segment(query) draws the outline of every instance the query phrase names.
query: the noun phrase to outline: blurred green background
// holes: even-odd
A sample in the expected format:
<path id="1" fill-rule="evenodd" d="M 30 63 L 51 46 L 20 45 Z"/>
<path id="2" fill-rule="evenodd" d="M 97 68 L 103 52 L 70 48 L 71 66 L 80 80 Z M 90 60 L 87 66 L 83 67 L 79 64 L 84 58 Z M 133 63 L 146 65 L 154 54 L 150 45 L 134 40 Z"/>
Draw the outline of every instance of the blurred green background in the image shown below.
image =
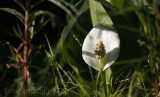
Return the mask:
<path id="1" fill-rule="evenodd" d="M 94 83 L 98 75 L 98 72 L 87 65 L 82 58 L 82 45 L 85 38 L 89 31 L 92 29 L 95 22 L 91 19 L 95 17 L 101 18 L 106 16 L 110 18 L 120 38 L 120 53 L 116 62 L 111 66 L 112 74 L 112 83 L 111 87 L 112 97 L 158 97 L 160 80 L 158 79 L 160 76 L 159 70 L 160 58 L 160 25 L 159 0 L 110 0 L 110 2 L 103 0 L 97 0 L 105 10 L 106 11 L 93 10 L 97 5 L 90 5 L 95 0 L 31 0 L 30 5 L 32 8 L 30 18 L 34 20 L 35 24 L 31 25 L 31 28 L 34 28 L 34 36 L 30 43 L 34 46 L 28 63 L 30 75 L 30 79 L 28 81 L 28 87 L 32 90 L 37 92 L 35 93 L 28 93 L 28 97 L 95 97 L 96 93 L 95 85 Z M 21 93 L 13 91 L 14 89 L 21 90 L 23 85 L 22 84 L 21 70 L 13 67 L 7 68 L 6 64 L 11 64 L 16 62 L 16 59 L 12 55 L 8 45 L 5 43 L 8 42 L 16 48 L 22 43 L 21 39 L 16 33 L 15 28 L 17 31 L 24 30 L 24 25 L 19 18 L 18 12 L 24 15 L 24 11 L 21 5 L 25 5 L 26 0 L 0 0 L 0 97 L 7 97 L 18 96 L 22 97 Z M 98 97 L 101 97 L 101 82 L 98 82 Z M 104 20 L 105 23 L 109 24 L 108 20 Z M 20 51 L 23 56 L 23 49 Z M 42 90 L 46 91 L 43 95 Z M 35 18 L 32 18 L 37 15 L 40 15 Z M 93 15 L 90 14 L 93 11 Z"/>

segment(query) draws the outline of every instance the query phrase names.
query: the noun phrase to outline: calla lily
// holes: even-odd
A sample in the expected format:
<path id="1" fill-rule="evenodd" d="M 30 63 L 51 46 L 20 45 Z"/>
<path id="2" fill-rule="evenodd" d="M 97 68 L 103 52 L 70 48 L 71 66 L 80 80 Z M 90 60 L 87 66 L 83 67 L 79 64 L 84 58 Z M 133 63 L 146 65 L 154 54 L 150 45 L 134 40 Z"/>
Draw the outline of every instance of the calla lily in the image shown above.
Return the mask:
<path id="1" fill-rule="evenodd" d="M 85 62 L 90 66 L 99 71 L 105 70 L 106 69 L 112 65 L 115 62 L 119 55 L 120 46 L 120 42 L 119 37 L 117 33 L 113 27 L 111 26 L 107 26 L 105 27 L 99 24 L 98 24 L 89 32 L 85 39 L 83 43 L 82 50 L 82 56 Z M 99 63 L 99 59 L 101 59 L 104 65 L 102 69 Z"/>

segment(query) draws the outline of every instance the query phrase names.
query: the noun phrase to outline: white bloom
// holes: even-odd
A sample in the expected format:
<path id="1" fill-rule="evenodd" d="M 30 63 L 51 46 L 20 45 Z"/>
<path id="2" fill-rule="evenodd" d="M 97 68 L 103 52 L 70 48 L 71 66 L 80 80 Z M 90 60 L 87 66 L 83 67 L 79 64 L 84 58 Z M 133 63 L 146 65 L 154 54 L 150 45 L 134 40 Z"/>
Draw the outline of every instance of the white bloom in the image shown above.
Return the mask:
<path id="1" fill-rule="evenodd" d="M 111 0 L 105 0 L 107 1 L 111 3 Z"/>
<path id="2" fill-rule="evenodd" d="M 96 44 L 99 43 L 103 45 L 104 45 L 104 50 L 102 50 L 106 53 L 103 56 L 102 61 L 103 59 L 104 66 L 103 70 L 104 70 L 111 66 L 111 64 L 113 64 L 116 60 L 118 58 L 120 46 L 120 42 L 119 37 L 117 33 L 113 27 L 111 26 L 107 26 L 105 27 L 100 25 L 96 25 L 89 33 L 86 37 L 83 43 L 82 50 L 82 56 L 85 62 L 92 67 L 97 70 L 100 71 L 99 59 L 98 59 L 96 54 L 95 53 L 95 48 L 97 51 L 97 47 L 96 49 L 95 45 L 98 46 L 100 46 Z"/>

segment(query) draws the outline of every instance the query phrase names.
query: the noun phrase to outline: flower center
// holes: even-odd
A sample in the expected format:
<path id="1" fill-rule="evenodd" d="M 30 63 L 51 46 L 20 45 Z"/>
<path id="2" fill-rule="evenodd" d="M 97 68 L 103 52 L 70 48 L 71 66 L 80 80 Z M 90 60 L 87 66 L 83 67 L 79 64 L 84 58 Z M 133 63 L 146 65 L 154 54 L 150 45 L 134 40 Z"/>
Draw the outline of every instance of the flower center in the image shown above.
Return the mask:
<path id="1" fill-rule="evenodd" d="M 104 46 L 103 41 L 99 40 L 97 40 L 94 47 L 95 57 L 98 59 L 102 59 L 105 55 L 105 50 Z"/>

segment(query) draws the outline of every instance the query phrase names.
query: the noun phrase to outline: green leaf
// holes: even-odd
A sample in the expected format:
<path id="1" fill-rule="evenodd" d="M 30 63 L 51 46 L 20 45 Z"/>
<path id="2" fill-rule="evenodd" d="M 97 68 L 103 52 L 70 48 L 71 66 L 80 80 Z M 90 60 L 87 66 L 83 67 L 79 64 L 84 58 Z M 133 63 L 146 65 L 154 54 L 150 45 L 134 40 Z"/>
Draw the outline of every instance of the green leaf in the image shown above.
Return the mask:
<path id="1" fill-rule="evenodd" d="M 104 6 L 113 11 L 115 11 L 120 10 L 118 8 L 114 6 L 106 0 L 96 0 L 99 2 Z"/>
<path id="2" fill-rule="evenodd" d="M 94 0 L 90 0 L 90 9 L 92 21 L 93 26 L 96 26 L 94 25 L 101 23 L 99 24 L 108 25 L 113 25 L 111 18 L 109 16 L 102 5 L 100 5 L 102 4 Z"/>
<path id="3" fill-rule="evenodd" d="M 72 16 L 75 15 L 73 14 L 79 12 L 74 8 L 75 7 L 64 0 L 49 0 L 50 2 L 60 7 L 61 8 L 67 13 Z"/>
<path id="4" fill-rule="evenodd" d="M 82 54 L 81 49 L 81 47 L 80 47 L 78 42 L 74 39 L 71 33 L 70 33 L 66 40 L 65 41 L 62 47 L 62 50 L 63 54 L 65 57 L 66 62 L 72 67 L 77 74 L 78 74 L 79 70 L 77 69 L 81 69 L 82 71 L 82 68 L 80 68 L 88 65 L 83 65 L 84 63 L 82 59 L 81 52 Z M 76 47 L 76 51 L 74 51 L 75 49 Z"/>
<path id="5" fill-rule="evenodd" d="M 77 73 L 79 72 L 79 68 L 81 68 L 81 70 L 82 70 L 81 66 L 82 67 L 83 64 L 81 64 L 82 62 L 84 63 L 84 61 L 82 59 L 81 47 L 80 46 L 76 39 L 74 39 L 74 37 L 72 33 L 69 32 L 76 32 L 77 35 L 78 31 L 80 30 L 75 29 L 77 30 L 73 31 L 73 27 L 75 26 L 77 20 L 83 12 L 85 12 L 88 7 L 88 1 L 85 1 L 81 7 L 80 6 L 80 10 L 79 13 L 75 16 L 77 17 L 72 17 L 72 18 L 69 23 L 64 29 L 62 33 L 61 40 L 61 49 L 66 61 L 75 71 Z M 82 36 L 82 32 L 79 32 L 81 34 Z M 76 51 L 75 49 L 76 46 Z M 88 26 L 87 24 L 86 26 Z M 80 67 L 80 63 L 81 65 Z"/>
<path id="6" fill-rule="evenodd" d="M 13 25 L 13 31 L 16 37 L 17 37 L 23 41 L 23 34 L 22 33 L 17 31 L 15 27 Z M 19 26 L 18 29 L 19 30 L 20 30 Z"/>
<path id="7" fill-rule="evenodd" d="M 36 1 L 32 6 L 32 8 L 34 8 L 45 1 L 47 0 L 36 0 Z"/>
<path id="8" fill-rule="evenodd" d="M 111 76 L 112 72 L 110 66 L 109 68 L 105 70 L 106 79 L 106 83 L 107 85 L 111 84 Z"/>
<path id="9" fill-rule="evenodd" d="M 111 0 L 112 5 L 116 6 L 117 8 L 121 9 L 125 7 L 126 0 L 118 0 L 118 3 L 117 0 Z"/>
<path id="10" fill-rule="evenodd" d="M 17 28 L 19 33 L 21 37 L 23 37 L 23 33 L 21 28 L 20 28 L 19 24 L 17 24 Z"/>
<path id="11" fill-rule="evenodd" d="M 33 12 L 32 13 L 30 16 L 30 20 L 29 20 L 31 24 L 37 17 L 38 17 L 42 15 L 46 15 L 50 18 L 53 28 L 55 25 L 55 20 L 54 22 L 55 15 L 52 13 L 48 11 L 38 10 L 37 10 Z"/>
<path id="12" fill-rule="evenodd" d="M 26 9 L 22 2 L 19 0 L 14 0 L 25 12 Z"/>
<path id="13" fill-rule="evenodd" d="M 0 11 L 4 11 L 16 16 L 23 24 L 24 22 L 24 15 L 16 10 L 15 9 L 7 8 L 0 8 Z"/>
<path id="14" fill-rule="evenodd" d="M 49 21 L 49 19 L 45 20 L 45 21 L 41 23 L 39 22 L 38 26 L 35 30 L 34 35 L 40 31 L 41 31 L 43 27 L 47 25 Z"/>

